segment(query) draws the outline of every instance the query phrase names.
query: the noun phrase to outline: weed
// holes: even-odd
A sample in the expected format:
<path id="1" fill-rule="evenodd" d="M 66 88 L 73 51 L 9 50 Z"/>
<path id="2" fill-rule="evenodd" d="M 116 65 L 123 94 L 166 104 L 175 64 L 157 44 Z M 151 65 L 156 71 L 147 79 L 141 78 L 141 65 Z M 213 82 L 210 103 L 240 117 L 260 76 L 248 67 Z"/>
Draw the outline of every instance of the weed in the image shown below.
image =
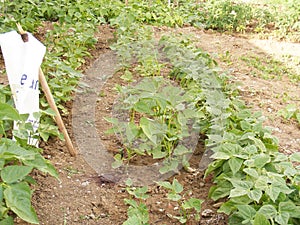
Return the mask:
<path id="1" fill-rule="evenodd" d="M 264 58 L 257 56 L 243 56 L 242 55 L 241 60 L 247 63 L 248 65 L 257 69 L 258 76 L 263 78 L 264 79 L 282 79 L 283 76 L 287 76 L 292 79 L 295 77 L 294 73 L 281 62 L 273 59 L 274 58 L 268 58 L 264 57 Z"/>
<path id="2" fill-rule="evenodd" d="M 185 224 L 194 216 L 196 221 L 200 221 L 200 216 L 201 206 L 204 201 L 200 199 L 195 198 L 191 198 L 184 200 L 182 200 L 183 195 L 182 194 L 183 190 L 183 186 L 176 180 L 178 179 L 173 179 L 172 183 L 164 181 L 158 182 L 158 185 L 168 190 L 167 199 L 171 201 L 177 202 L 180 207 L 180 216 L 168 215 L 172 218 L 177 219 L 180 223 Z M 193 211 L 194 209 L 195 213 Z"/>
<path id="3" fill-rule="evenodd" d="M 146 198 L 150 197 L 146 194 L 148 189 L 147 187 L 143 187 L 139 188 L 132 187 L 132 182 L 129 178 L 126 182 L 126 189 L 129 194 L 140 200 L 139 204 L 138 202 L 137 202 L 133 199 L 124 199 L 125 203 L 130 206 L 129 207 L 127 212 L 128 216 L 128 219 L 122 224 L 125 225 L 137 224 L 140 225 L 149 225 L 149 213 L 146 204 L 141 201 L 148 199 Z"/>
<path id="4" fill-rule="evenodd" d="M 278 115 L 283 117 L 283 118 L 287 120 L 294 119 L 300 124 L 300 112 L 299 107 L 295 104 L 290 104 L 288 105 L 284 108 L 278 111 Z"/>

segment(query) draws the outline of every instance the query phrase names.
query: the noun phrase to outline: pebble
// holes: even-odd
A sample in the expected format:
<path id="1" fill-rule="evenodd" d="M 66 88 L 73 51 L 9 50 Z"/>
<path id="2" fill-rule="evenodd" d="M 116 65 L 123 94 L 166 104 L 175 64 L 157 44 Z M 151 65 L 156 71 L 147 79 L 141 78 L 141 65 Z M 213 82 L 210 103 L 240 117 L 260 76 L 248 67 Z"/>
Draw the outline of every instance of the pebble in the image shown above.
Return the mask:
<path id="1" fill-rule="evenodd" d="M 85 186 L 89 185 L 89 181 L 86 181 L 80 184 L 83 186 Z"/>
<path id="2" fill-rule="evenodd" d="M 108 216 L 104 213 L 100 213 L 100 217 L 103 218 L 107 217 Z"/>
<path id="3" fill-rule="evenodd" d="M 209 209 L 204 209 L 202 213 L 201 212 L 202 217 L 211 217 L 213 214 L 214 213 L 213 210 Z"/>

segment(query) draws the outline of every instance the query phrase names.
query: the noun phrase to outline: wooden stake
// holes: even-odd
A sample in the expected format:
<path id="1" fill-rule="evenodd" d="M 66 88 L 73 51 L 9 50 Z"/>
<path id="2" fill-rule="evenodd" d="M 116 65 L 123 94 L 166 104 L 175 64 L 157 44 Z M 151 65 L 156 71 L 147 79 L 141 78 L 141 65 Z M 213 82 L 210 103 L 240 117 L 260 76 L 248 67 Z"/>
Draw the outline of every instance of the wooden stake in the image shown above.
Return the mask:
<path id="1" fill-rule="evenodd" d="M 57 107 L 54 100 L 53 96 L 48 85 L 47 81 L 41 68 L 39 68 L 39 79 L 42 89 L 45 94 L 47 100 L 52 110 L 54 110 L 56 115 L 55 118 L 55 120 L 60 130 L 63 134 L 66 142 L 66 145 L 72 157 L 77 155 L 77 151 L 74 148 L 70 138 L 64 124 Z M 28 41 L 28 37 L 26 32 L 24 31 L 19 23 L 17 23 L 18 30 L 24 42 L 26 42 Z"/>
<path id="2" fill-rule="evenodd" d="M 55 120 L 60 130 L 63 134 L 66 142 L 66 145 L 72 157 L 77 155 L 77 151 L 74 148 L 70 138 L 64 124 L 57 107 L 45 77 L 43 72 L 41 68 L 39 70 L 39 79 L 42 89 L 45 94 L 47 100 L 52 110 L 54 110 L 56 115 L 55 118 Z"/>

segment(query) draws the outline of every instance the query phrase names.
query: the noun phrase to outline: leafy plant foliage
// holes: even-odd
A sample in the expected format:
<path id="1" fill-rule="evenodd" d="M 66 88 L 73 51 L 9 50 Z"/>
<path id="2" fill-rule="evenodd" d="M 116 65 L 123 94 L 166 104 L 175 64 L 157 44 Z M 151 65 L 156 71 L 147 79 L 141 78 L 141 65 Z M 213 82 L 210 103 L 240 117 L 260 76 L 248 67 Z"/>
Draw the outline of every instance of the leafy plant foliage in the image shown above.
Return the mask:
<path id="1" fill-rule="evenodd" d="M 252 114 L 238 97 L 235 90 L 230 88 L 226 76 L 218 71 L 209 55 L 193 46 L 191 42 L 184 37 L 163 36 L 158 42 L 154 41 L 151 25 L 164 25 L 173 27 L 186 25 L 226 31 L 244 32 L 249 29 L 258 32 L 272 26 L 274 35 L 281 37 L 287 35 L 299 35 L 299 4 L 296 0 L 286 2 L 285 7 L 264 8 L 228 0 L 216 1 L 177 1 L 179 5 L 171 4 L 169 8 L 164 1 L 130 1 L 127 6 L 121 1 L 99 0 L 78 1 L 68 0 L 44 1 L 33 0 L 27 1 L 0 1 L 0 32 L 5 32 L 14 28 L 16 22 L 20 22 L 26 30 L 34 32 L 41 26 L 50 26 L 44 41 L 48 49 L 43 69 L 48 77 L 49 83 L 59 107 L 66 113 L 64 102 L 69 101 L 81 76 L 80 69 L 85 62 L 85 58 L 90 56 L 89 49 L 93 47 L 97 40 L 93 37 L 100 23 L 110 23 L 116 30 L 116 43 L 110 47 L 117 52 L 124 70 L 124 79 L 131 80 L 132 59 L 138 61 L 134 71 L 146 78 L 137 85 L 119 89 L 127 103 L 121 107 L 131 112 L 128 123 L 111 119 L 118 134 L 123 136 L 124 145 L 131 154 L 148 154 L 158 158 L 167 158 L 176 155 L 175 159 L 188 166 L 187 161 L 181 156 L 190 151 L 179 144 L 186 137 L 190 119 L 194 121 L 199 132 L 207 136 L 206 146 L 213 151 L 214 160 L 207 169 L 206 175 L 213 173 L 215 185 L 210 189 L 210 197 L 214 200 L 226 199 L 219 211 L 230 215 L 229 224 L 299 224 L 299 166 L 300 157 L 298 153 L 287 156 L 278 152 L 278 142 L 262 124 L 261 115 L 257 113 Z M 18 114 L 11 105 L 11 101 L 6 88 L 1 88 L 0 121 L 0 134 L 4 135 L 0 142 L 0 171 L 1 183 L 0 194 L 2 202 L 0 213 L 1 223 L 13 224 L 10 209 L 21 218 L 31 223 L 37 223 L 37 217 L 30 204 L 31 193 L 30 184 L 34 181 L 28 176 L 33 169 L 38 169 L 57 177 L 55 170 L 40 154 L 40 150 L 26 145 L 27 135 L 33 130 L 25 122 L 26 116 Z M 127 224 L 148 224 L 148 213 L 146 205 L 129 199 L 125 202 L 129 205 Z M 46 140 L 51 135 L 58 135 L 57 129 L 53 125 L 46 101 L 42 99 L 41 104 L 47 117 L 42 117 L 40 132 L 41 137 Z M 198 213 L 201 208 L 201 200 L 191 199 L 182 203 L 183 216 L 178 219 L 183 223 L 189 218 L 185 213 L 192 209 Z M 171 183 L 160 183 L 170 191 L 168 197 L 179 200 L 182 189 L 176 180 Z M 175 80 L 177 86 L 170 83 L 159 86 L 163 68 L 169 67 L 168 79 Z M 146 188 L 134 189 L 129 188 L 128 193 L 144 200 Z M 281 112 L 285 118 L 298 118 L 298 111 L 294 110 L 291 115 L 290 106 Z M 19 123 L 20 131 L 12 131 L 11 126 L 14 121 Z M 165 172 L 175 168 L 166 164 Z M 163 95 L 168 92 L 174 93 L 175 99 L 171 99 L 171 95 Z M 130 100 L 130 95 L 134 95 L 137 101 Z M 152 97 L 148 87 L 155 91 Z M 16 142 L 10 139 L 13 132 Z M 140 145 L 133 144 L 137 139 Z"/>

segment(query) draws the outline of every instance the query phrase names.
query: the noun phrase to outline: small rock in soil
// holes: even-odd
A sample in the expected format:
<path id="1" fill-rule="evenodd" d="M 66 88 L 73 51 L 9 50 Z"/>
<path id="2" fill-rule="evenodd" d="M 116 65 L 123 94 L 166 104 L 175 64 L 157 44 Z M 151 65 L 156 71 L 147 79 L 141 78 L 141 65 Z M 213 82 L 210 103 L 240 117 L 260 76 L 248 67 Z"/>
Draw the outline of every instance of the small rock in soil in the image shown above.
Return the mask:
<path id="1" fill-rule="evenodd" d="M 214 213 L 213 210 L 209 209 L 204 209 L 206 210 L 203 210 L 202 214 L 201 212 L 202 217 L 211 217 L 213 214 Z"/>

